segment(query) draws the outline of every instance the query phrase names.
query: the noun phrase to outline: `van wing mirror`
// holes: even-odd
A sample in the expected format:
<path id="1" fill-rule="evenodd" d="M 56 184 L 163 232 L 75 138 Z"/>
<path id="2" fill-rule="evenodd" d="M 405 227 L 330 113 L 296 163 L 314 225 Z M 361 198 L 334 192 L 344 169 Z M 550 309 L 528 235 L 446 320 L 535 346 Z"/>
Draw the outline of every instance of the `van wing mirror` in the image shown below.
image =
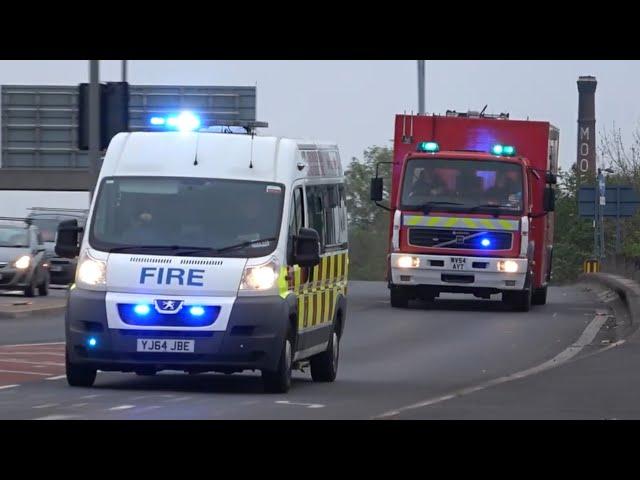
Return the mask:
<path id="1" fill-rule="evenodd" d="M 381 177 L 371 178 L 370 199 L 375 202 L 380 202 L 383 198 L 383 178 Z"/>
<path id="2" fill-rule="evenodd" d="M 298 235 L 294 237 L 294 244 L 293 263 L 302 267 L 314 267 L 320 263 L 320 241 L 318 232 L 314 229 L 306 228 L 300 228 Z"/>
<path id="3" fill-rule="evenodd" d="M 555 190 L 551 187 L 546 187 L 544 191 L 543 202 L 543 208 L 545 212 L 553 212 L 555 209 Z"/>
<path id="4" fill-rule="evenodd" d="M 78 226 L 77 218 L 60 222 L 58 226 L 58 232 L 56 240 L 55 251 L 57 255 L 63 258 L 74 258 L 78 256 L 80 251 L 79 240 L 79 235 L 83 229 Z"/>

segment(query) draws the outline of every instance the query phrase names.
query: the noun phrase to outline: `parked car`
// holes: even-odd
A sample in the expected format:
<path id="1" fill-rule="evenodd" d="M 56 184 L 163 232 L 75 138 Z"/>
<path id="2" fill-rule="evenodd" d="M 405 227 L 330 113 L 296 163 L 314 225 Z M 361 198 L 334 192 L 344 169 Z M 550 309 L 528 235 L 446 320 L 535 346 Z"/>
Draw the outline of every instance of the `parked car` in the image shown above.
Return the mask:
<path id="1" fill-rule="evenodd" d="M 77 259 L 72 259 L 62 258 L 56 255 L 55 250 L 55 245 L 58 226 L 62 221 L 73 219 L 78 221 L 79 226 L 84 227 L 86 221 L 88 210 L 38 207 L 33 207 L 28 217 L 32 222 L 40 230 L 45 245 L 47 257 L 50 265 L 49 272 L 50 270 L 51 283 L 55 285 L 66 285 L 74 282 L 77 263 Z"/>
<path id="2" fill-rule="evenodd" d="M 0 290 L 22 290 L 27 297 L 33 297 L 37 291 L 42 296 L 48 295 L 49 285 L 50 280 L 45 245 L 37 227 L 28 220 L 8 217 L 0 217 Z"/>

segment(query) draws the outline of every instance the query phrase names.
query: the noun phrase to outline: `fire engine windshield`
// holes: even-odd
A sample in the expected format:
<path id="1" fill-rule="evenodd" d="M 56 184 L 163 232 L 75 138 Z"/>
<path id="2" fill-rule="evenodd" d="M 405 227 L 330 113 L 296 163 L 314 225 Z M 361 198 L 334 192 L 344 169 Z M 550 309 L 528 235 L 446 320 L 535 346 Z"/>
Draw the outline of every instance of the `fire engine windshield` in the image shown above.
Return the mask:
<path id="1" fill-rule="evenodd" d="M 408 161 L 401 193 L 401 208 L 410 210 L 435 209 L 442 211 L 452 211 L 503 212 L 509 214 L 517 214 L 523 210 L 523 183 L 521 166 L 513 163 L 492 161 L 439 159 L 412 159 Z"/>
<path id="2" fill-rule="evenodd" d="M 102 251 L 170 255 L 255 257 L 267 255 L 275 249 L 280 229 L 285 186 L 270 183 L 247 181 L 196 178 L 138 177 L 114 177 L 103 180 L 99 191 L 89 237 L 89 241 L 92 247 Z"/>

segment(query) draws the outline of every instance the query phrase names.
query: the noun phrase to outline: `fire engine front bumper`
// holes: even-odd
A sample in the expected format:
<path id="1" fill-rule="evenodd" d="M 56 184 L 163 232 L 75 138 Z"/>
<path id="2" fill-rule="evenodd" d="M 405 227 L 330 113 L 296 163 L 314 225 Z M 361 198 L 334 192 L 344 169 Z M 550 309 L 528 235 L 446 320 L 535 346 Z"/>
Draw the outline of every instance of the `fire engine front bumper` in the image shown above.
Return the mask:
<path id="1" fill-rule="evenodd" d="M 391 283 L 396 286 L 409 286 L 413 287 L 424 286 L 435 287 L 434 290 L 443 291 L 471 292 L 478 290 L 502 291 L 507 290 L 523 290 L 528 268 L 528 259 L 522 258 L 470 257 L 466 256 L 432 255 L 400 254 L 394 253 L 391 257 Z M 514 262 L 517 266 L 517 271 L 513 273 L 504 272 L 499 266 L 499 262 Z M 401 257 L 411 257 L 409 260 Z M 512 268 L 514 263 L 509 263 Z"/>

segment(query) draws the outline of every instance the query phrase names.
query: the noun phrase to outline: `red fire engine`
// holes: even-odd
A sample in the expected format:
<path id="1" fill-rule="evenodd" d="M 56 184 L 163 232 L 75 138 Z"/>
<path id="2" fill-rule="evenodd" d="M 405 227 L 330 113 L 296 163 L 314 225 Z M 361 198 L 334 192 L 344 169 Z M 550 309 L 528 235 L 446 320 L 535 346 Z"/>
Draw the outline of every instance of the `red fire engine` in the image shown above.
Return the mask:
<path id="1" fill-rule="evenodd" d="M 490 115 L 475 112 L 461 113 L 449 111 L 444 115 L 396 115 L 390 199 L 389 207 L 381 205 L 383 194 L 383 178 L 372 178 L 371 199 L 391 213 L 387 278 L 392 306 L 404 308 L 412 298 L 431 301 L 442 292 L 468 293 L 484 299 L 501 292 L 503 301 L 518 310 L 527 311 L 532 304 L 545 304 L 551 271 L 553 249 L 554 199 L 558 160 L 559 130 L 548 122 L 510 119 L 508 114 Z"/>

